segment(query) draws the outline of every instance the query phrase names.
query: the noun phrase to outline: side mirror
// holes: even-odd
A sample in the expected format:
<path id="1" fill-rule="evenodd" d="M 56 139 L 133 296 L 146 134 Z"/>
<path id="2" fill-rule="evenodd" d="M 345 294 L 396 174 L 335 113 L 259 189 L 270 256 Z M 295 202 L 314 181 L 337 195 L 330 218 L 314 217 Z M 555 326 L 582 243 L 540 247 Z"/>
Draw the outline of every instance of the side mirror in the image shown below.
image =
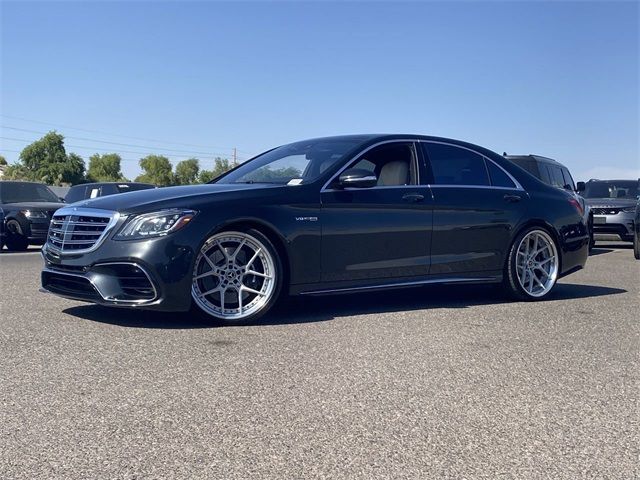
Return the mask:
<path id="1" fill-rule="evenodd" d="M 377 185 L 377 177 L 373 172 L 363 169 L 347 169 L 339 176 L 339 185 L 344 188 L 369 188 Z"/>
<path id="2" fill-rule="evenodd" d="M 577 182 L 576 190 L 579 192 L 583 192 L 586 190 L 586 186 L 585 182 Z"/>

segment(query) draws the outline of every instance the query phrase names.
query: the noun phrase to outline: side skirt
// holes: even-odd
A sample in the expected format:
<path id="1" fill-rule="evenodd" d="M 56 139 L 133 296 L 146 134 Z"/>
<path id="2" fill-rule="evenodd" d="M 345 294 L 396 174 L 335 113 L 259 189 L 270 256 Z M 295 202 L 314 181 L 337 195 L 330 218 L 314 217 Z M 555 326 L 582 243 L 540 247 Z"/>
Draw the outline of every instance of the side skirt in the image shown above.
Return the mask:
<path id="1" fill-rule="evenodd" d="M 291 295 L 313 296 L 360 292 L 412 287 L 434 284 L 467 284 L 490 283 L 498 283 L 502 281 L 502 275 L 487 275 L 489 276 L 465 277 L 443 277 L 404 281 L 384 283 L 359 286 L 350 286 L 321 289 L 301 289 L 301 291 L 292 291 Z"/>

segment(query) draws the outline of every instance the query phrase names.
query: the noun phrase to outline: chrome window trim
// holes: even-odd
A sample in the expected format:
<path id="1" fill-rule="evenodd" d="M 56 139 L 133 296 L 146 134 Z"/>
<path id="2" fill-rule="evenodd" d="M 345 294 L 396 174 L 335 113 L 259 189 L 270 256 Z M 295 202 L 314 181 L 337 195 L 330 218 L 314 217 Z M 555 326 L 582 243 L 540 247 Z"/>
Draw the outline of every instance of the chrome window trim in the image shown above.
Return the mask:
<path id="1" fill-rule="evenodd" d="M 470 148 L 463 146 L 447 142 L 430 140 L 419 140 L 419 143 L 430 143 L 444 145 L 458 148 L 466 150 L 478 155 L 486 161 L 490 161 L 494 165 L 505 173 L 514 183 L 515 187 L 505 187 L 490 185 L 477 185 L 455 184 L 430 184 L 430 187 L 441 188 L 441 187 L 448 188 L 478 188 L 491 189 L 514 190 L 524 191 L 524 189 L 520 183 L 507 171 L 487 156 Z M 487 170 L 487 175 L 490 182 L 491 178 L 485 163 L 485 170 Z"/>
<path id="2" fill-rule="evenodd" d="M 91 252 L 97 249 L 104 241 L 110 232 L 116 225 L 122 216 L 117 211 L 69 206 L 63 207 L 55 211 L 51 218 L 55 216 L 90 216 L 110 219 L 105 228 L 94 244 L 90 248 L 86 249 L 70 250 L 66 251 L 55 246 L 49 240 L 49 230 L 47 234 L 47 240 L 45 244 L 47 248 L 58 255 L 67 256 Z M 51 223 L 49 229 L 51 228 Z"/>
<path id="3" fill-rule="evenodd" d="M 147 278 L 153 289 L 154 295 L 153 299 L 129 300 L 122 300 L 114 299 L 103 294 L 95 283 L 88 275 L 84 274 L 74 273 L 58 270 L 45 265 L 44 269 L 42 270 L 52 274 L 70 276 L 82 278 L 89 282 L 104 301 L 113 304 L 142 305 L 151 303 L 156 301 L 159 297 L 157 289 L 148 272 L 143 266 L 135 262 L 105 262 L 92 265 L 96 267 L 107 265 L 131 265 L 140 269 Z M 49 292 L 58 295 L 57 293 L 49 291 L 45 288 Z M 43 257 L 47 260 L 43 253 Z M 67 298 L 75 298 L 69 296 Z"/>
<path id="4" fill-rule="evenodd" d="M 368 147 L 338 170 L 321 188 L 320 193 L 328 192 L 345 191 L 381 189 L 414 188 L 473 188 L 486 189 L 509 190 L 525 191 L 521 184 L 507 170 L 485 155 L 470 148 L 448 142 L 432 140 L 410 138 L 408 139 L 395 139 L 378 142 Z M 419 166 L 417 172 L 417 184 L 413 185 L 381 186 L 376 186 L 363 189 L 354 188 L 352 189 L 332 189 L 328 187 L 341 173 L 347 169 L 349 165 L 358 160 L 369 151 L 374 148 L 388 143 L 411 143 L 415 144 L 426 143 L 431 143 L 445 145 L 466 150 L 478 155 L 486 161 L 490 161 L 494 165 L 505 173 L 512 182 L 514 182 L 515 187 L 508 187 L 489 185 L 440 184 L 421 184 Z M 488 171 L 487 174 L 490 182 L 492 180 Z M 419 152 L 413 152 L 417 155 Z M 485 165 L 485 170 L 488 170 Z"/>
<path id="5" fill-rule="evenodd" d="M 378 142 L 368 147 L 350 160 L 337 171 L 323 186 L 320 191 L 320 193 L 342 191 L 354 191 L 358 190 L 367 191 L 375 189 L 392 188 L 406 188 L 425 187 L 428 185 L 420 185 L 420 172 L 418 154 L 415 148 L 415 144 L 421 140 L 417 139 L 393 139 Z M 392 143 L 412 143 L 414 147 L 414 159 L 416 163 L 416 185 L 403 185 L 377 186 L 366 188 L 357 188 L 349 189 L 348 187 L 344 189 L 336 189 L 328 188 L 328 186 L 346 170 L 348 166 L 357 161 L 370 150 L 381 145 L 389 144 Z"/>

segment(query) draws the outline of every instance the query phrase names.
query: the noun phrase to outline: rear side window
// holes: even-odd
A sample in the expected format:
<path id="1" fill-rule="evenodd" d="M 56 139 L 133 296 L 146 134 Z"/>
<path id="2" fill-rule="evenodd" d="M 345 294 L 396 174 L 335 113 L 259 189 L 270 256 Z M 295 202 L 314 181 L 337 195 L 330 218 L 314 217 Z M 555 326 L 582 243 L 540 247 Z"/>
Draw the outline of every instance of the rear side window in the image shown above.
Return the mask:
<path id="1" fill-rule="evenodd" d="M 509 176 L 499 167 L 494 163 L 487 159 L 486 162 L 487 168 L 489 172 L 492 187 L 493 186 L 509 188 L 516 188 L 516 186 Z"/>
<path id="2" fill-rule="evenodd" d="M 549 176 L 551 185 L 561 188 L 564 188 L 565 182 L 561 168 L 557 166 L 553 165 L 548 165 L 546 166 Z"/>
<path id="3" fill-rule="evenodd" d="M 480 155 L 468 150 L 454 146 L 428 142 L 423 144 L 426 148 L 426 152 L 430 163 L 434 179 L 434 184 L 447 185 L 490 185 L 488 174 L 485 165 L 484 158 Z"/>

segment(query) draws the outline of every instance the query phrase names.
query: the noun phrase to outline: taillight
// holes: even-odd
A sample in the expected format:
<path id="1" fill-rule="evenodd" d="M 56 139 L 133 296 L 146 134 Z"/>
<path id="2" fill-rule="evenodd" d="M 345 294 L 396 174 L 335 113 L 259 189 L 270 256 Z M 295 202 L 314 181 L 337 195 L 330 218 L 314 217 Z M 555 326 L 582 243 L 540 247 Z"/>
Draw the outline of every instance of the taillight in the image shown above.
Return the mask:
<path id="1" fill-rule="evenodd" d="M 578 200 L 574 198 L 569 198 L 568 200 L 571 205 L 575 207 L 578 212 L 581 216 L 584 215 L 584 208 Z"/>

